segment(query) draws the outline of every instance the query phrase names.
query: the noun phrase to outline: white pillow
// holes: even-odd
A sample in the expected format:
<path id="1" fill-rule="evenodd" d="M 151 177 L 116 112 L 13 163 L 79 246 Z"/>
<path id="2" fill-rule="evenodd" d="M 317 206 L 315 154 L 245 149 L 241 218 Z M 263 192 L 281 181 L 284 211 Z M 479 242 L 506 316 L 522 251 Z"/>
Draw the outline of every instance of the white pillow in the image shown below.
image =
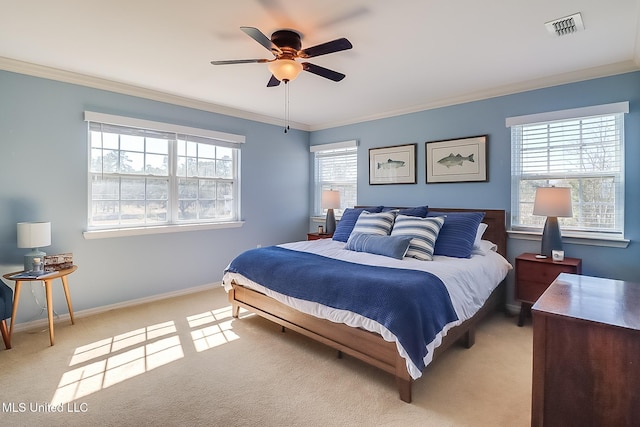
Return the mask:
<path id="1" fill-rule="evenodd" d="M 497 245 L 489 241 L 484 240 L 482 241 L 481 241 L 479 246 L 472 249 L 472 256 L 479 255 L 486 256 L 490 251 L 497 252 Z"/>
<path id="2" fill-rule="evenodd" d="M 475 249 L 480 247 L 480 242 L 484 233 L 488 227 L 488 225 L 484 223 L 480 223 L 477 230 L 476 236 L 474 241 L 473 248 Z"/>

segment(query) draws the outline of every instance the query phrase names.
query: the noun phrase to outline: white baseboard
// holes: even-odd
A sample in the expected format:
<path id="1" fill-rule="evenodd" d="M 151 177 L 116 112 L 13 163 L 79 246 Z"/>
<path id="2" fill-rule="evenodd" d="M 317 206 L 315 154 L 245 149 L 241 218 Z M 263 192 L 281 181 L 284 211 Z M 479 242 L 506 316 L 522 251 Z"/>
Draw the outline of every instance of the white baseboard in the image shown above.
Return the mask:
<path id="1" fill-rule="evenodd" d="M 166 299 L 218 288 L 223 290 L 221 282 L 216 282 L 199 286 L 137 299 L 126 301 L 119 303 L 82 310 L 78 312 L 74 312 L 74 318 L 81 318 L 105 312 L 116 309 L 124 308 L 153 302 Z M 13 332 L 17 332 L 46 327 L 48 327 L 48 319 L 45 318 L 16 324 Z M 70 315 L 68 313 L 56 316 L 56 320 L 70 320 Z"/>
<path id="2" fill-rule="evenodd" d="M 520 305 L 519 303 L 515 303 L 513 304 L 506 304 L 506 308 L 510 314 L 515 315 L 519 314 L 520 310 Z"/>

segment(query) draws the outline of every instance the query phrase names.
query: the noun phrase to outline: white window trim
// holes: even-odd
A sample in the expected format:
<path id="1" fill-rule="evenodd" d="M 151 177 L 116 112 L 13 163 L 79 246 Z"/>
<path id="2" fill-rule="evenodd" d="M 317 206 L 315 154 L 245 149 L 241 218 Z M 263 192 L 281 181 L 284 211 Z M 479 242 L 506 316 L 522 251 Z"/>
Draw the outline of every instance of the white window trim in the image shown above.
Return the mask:
<path id="1" fill-rule="evenodd" d="M 357 140 L 351 140 L 342 142 L 323 144 L 310 146 L 310 152 L 314 152 L 332 150 L 344 148 L 353 148 L 358 146 Z"/>
<path id="2" fill-rule="evenodd" d="M 179 134 L 187 134 L 215 139 L 218 145 L 231 148 L 238 148 L 238 144 L 242 144 L 246 142 L 245 136 L 167 123 L 114 115 L 89 111 L 84 111 L 84 122 L 96 122 L 115 125 L 157 130 Z M 244 226 L 244 221 L 238 221 L 189 223 L 139 227 L 127 227 L 89 230 L 83 231 L 83 237 L 88 240 L 105 238 L 122 237 L 207 230 L 215 229 L 238 228 Z M 237 170 L 237 196 L 240 201 L 241 195 L 240 178 L 241 174 L 240 153 L 238 153 Z M 238 205 L 238 217 L 242 218 L 240 205 Z"/>
<path id="3" fill-rule="evenodd" d="M 624 113 L 629 113 L 629 101 L 621 102 L 571 109 L 563 110 L 511 117 L 506 118 L 506 127 L 509 128 L 516 125 L 533 124 L 543 122 L 574 119 L 577 117 L 585 117 Z"/>
<path id="4" fill-rule="evenodd" d="M 199 231 L 215 229 L 238 228 L 244 226 L 244 221 L 229 221 L 231 222 L 208 223 L 189 224 L 169 225 L 141 227 L 121 228 L 83 231 L 83 235 L 85 239 L 89 240 L 106 238 L 123 237 L 181 232 Z"/>
<path id="5" fill-rule="evenodd" d="M 315 145 L 310 146 L 310 152 L 313 153 L 321 151 L 325 151 L 332 150 L 358 147 L 358 140 L 348 140 L 346 141 Z M 325 216 L 318 216 L 314 214 L 310 218 L 311 221 L 315 223 L 320 223 L 324 224 L 326 220 Z M 335 219 L 340 220 L 341 218 L 341 213 L 335 215 Z M 315 181 L 314 183 L 314 198 L 315 196 Z"/>
<path id="6" fill-rule="evenodd" d="M 505 124 L 509 129 L 513 126 L 545 122 L 575 119 L 577 117 L 586 117 L 613 114 L 625 114 L 629 113 L 629 101 L 620 102 L 593 106 L 539 113 L 534 114 L 510 117 L 506 117 Z M 623 248 L 628 247 L 630 240 L 623 237 L 612 237 L 605 233 L 581 233 L 573 231 L 562 231 L 562 239 L 563 243 L 606 247 Z M 510 238 L 522 240 L 541 241 L 542 231 L 537 231 L 511 229 L 506 231 Z"/>
<path id="7" fill-rule="evenodd" d="M 158 122 L 134 118 L 87 111 L 84 111 L 84 121 L 91 122 L 96 122 L 121 126 L 125 126 L 177 133 L 182 133 L 214 139 L 223 143 L 224 142 L 231 144 L 226 146 L 237 148 L 236 144 L 240 144 L 245 143 L 246 139 L 244 135 L 238 135 L 204 129 L 178 125 L 169 123 Z M 224 144 L 219 145 L 225 146 Z"/>
<path id="8" fill-rule="evenodd" d="M 566 244 L 573 244 L 594 246 L 620 248 L 627 248 L 631 240 L 612 237 L 602 234 L 593 233 L 591 234 L 582 234 L 573 232 L 566 232 L 562 229 L 562 242 Z M 508 230 L 507 232 L 510 238 L 521 240 L 537 241 L 541 243 L 541 232 L 524 231 L 516 230 Z"/>

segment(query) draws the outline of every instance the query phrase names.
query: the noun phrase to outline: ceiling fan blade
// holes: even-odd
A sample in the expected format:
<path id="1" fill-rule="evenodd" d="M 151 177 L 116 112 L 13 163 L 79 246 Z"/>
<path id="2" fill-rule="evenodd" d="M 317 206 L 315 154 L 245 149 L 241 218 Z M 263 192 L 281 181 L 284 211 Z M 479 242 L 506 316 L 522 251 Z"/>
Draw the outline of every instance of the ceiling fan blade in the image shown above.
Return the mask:
<path id="1" fill-rule="evenodd" d="M 267 85 L 267 87 L 274 87 L 279 85 L 280 84 L 280 80 L 279 80 L 273 75 L 272 75 Z"/>
<path id="2" fill-rule="evenodd" d="M 313 64 L 306 62 L 302 63 L 304 70 L 320 76 L 337 82 L 340 81 L 346 77 L 344 74 Z"/>
<path id="3" fill-rule="evenodd" d="M 304 58 L 309 58 L 332 53 L 350 49 L 354 46 L 345 38 L 341 38 L 332 41 L 301 50 L 298 55 L 299 57 Z"/>
<path id="4" fill-rule="evenodd" d="M 211 61 L 212 66 L 213 65 L 229 65 L 234 64 L 255 63 L 265 63 L 270 61 L 266 59 L 246 59 L 244 60 L 217 60 Z"/>
<path id="5" fill-rule="evenodd" d="M 239 27 L 243 32 L 252 38 L 274 54 L 274 55 L 282 53 L 281 49 L 276 45 L 265 35 L 261 31 L 256 28 L 252 27 Z"/>

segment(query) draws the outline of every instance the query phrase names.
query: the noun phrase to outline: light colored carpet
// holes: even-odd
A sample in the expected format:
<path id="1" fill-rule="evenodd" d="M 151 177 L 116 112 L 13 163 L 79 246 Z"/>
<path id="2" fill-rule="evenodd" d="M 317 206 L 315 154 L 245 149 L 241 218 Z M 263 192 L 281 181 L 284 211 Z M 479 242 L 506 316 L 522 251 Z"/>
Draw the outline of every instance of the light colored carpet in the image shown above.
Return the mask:
<path id="1" fill-rule="evenodd" d="M 413 384 L 413 403 L 407 405 L 399 399 L 392 376 L 349 357 L 337 360 L 335 351 L 290 331 L 282 333 L 279 326 L 256 316 L 245 315 L 232 320 L 225 293 L 220 287 L 207 291 L 76 319 L 76 326 L 59 319 L 55 325 L 56 345 L 50 348 L 47 329 L 14 333 L 12 351 L 0 350 L 0 424 L 15 426 L 25 425 L 176 426 L 524 426 L 530 425 L 532 326 L 516 327 L 516 320 L 497 313 L 480 324 L 472 349 L 455 346 L 427 368 L 422 378 Z"/>

